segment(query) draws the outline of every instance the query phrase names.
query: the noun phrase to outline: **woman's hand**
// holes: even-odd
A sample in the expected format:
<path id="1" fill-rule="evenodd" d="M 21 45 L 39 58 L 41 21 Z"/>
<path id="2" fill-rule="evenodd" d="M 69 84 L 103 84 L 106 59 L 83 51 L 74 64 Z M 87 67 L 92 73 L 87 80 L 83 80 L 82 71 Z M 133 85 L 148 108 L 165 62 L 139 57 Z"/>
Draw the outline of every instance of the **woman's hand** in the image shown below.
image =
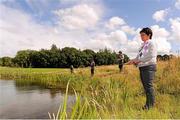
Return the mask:
<path id="1" fill-rule="evenodd" d="M 137 65 L 138 64 L 142 61 L 137 60 L 133 60 L 133 64 Z"/>
<path id="2" fill-rule="evenodd" d="M 133 60 L 131 60 L 126 63 L 125 64 L 125 65 L 129 65 L 133 64 Z"/>
<path id="3" fill-rule="evenodd" d="M 141 61 L 134 59 L 130 60 L 129 62 L 125 63 L 125 65 L 129 65 L 134 64 L 136 65 L 140 63 Z"/>

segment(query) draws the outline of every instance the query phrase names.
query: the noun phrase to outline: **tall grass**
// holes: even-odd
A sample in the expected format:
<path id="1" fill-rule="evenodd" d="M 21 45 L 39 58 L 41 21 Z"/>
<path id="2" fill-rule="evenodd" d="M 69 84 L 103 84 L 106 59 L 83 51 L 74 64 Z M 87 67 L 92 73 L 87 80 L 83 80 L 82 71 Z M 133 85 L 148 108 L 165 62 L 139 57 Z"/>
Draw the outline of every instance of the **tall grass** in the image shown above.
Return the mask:
<path id="1" fill-rule="evenodd" d="M 154 83 L 156 94 L 156 100 L 155 107 L 148 111 L 144 111 L 140 108 L 145 104 L 145 95 L 140 80 L 139 73 L 138 69 L 134 66 L 124 66 L 124 71 L 121 73 L 119 73 L 118 66 L 113 65 L 111 66 L 106 66 L 96 67 L 95 76 L 90 78 L 90 72 L 89 68 L 75 69 L 75 74 L 70 74 L 70 71 L 67 69 L 34 69 L 4 68 L 0 68 L 0 79 L 12 79 L 16 80 L 16 85 L 38 85 L 43 86 L 49 88 L 62 88 L 66 89 L 66 93 L 64 99 L 64 104 L 60 108 L 57 115 L 49 114 L 51 118 L 58 119 L 98 119 L 112 119 L 121 118 L 125 119 L 132 118 L 156 118 L 171 119 L 180 118 L 180 58 L 175 58 L 168 61 L 164 61 L 158 62 L 158 68 L 156 73 L 156 77 Z M 71 111 L 67 111 L 66 107 L 68 98 L 68 92 L 74 92 L 76 99 L 72 107 Z"/>

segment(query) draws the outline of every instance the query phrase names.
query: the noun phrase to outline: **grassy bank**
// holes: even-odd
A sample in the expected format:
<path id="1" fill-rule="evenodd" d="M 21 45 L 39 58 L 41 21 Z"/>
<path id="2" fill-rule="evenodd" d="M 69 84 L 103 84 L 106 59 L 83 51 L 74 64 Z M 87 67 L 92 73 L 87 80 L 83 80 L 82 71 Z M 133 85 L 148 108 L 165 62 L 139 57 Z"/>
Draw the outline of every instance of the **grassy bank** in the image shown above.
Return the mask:
<path id="1" fill-rule="evenodd" d="M 140 81 L 138 69 L 133 66 L 125 66 L 123 73 L 119 73 L 118 66 L 106 66 L 96 67 L 95 75 L 92 79 L 90 76 L 90 68 L 85 68 L 75 69 L 75 74 L 70 74 L 70 69 L 49 69 L 19 68 L 0 68 L 0 79 L 11 79 L 16 80 L 16 85 L 37 85 L 42 86 L 48 88 L 66 88 L 68 82 L 69 80 L 68 90 L 72 91 L 75 90 L 76 97 L 76 101 L 73 107 L 71 112 L 66 112 L 66 102 L 69 96 L 65 96 L 64 104 L 61 108 L 57 117 L 58 118 L 180 118 L 180 59 L 174 59 L 164 62 L 158 62 L 158 69 L 156 74 L 156 78 L 154 82 L 156 93 L 156 101 L 155 108 L 149 111 L 142 111 L 141 108 L 144 104 L 145 100 L 145 97 L 142 86 Z"/>

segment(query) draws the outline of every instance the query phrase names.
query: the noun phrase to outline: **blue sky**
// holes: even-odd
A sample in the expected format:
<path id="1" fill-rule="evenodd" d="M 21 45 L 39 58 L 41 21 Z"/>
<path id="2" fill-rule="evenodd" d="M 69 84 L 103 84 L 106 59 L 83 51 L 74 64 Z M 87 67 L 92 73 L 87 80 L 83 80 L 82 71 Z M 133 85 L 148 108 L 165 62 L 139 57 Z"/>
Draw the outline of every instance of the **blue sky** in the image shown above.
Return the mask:
<path id="1" fill-rule="evenodd" d="M 106 5 L 109 9 L 110 7 L 108 16 L 121 16 L 131 25 L 135 27 L 139 27 L 148 26 L 156 23 L 152 19 L 152 14 L 158 10 L 163 9 L 165 9 L 169 7 L 169 6 L 173 6 L 174 2 L 174 0 L 161 0 L 161 2 L 157 0 L 113 0 L 108 0 L 106 1 Z"/>
<path id="2" fill-rule="evenodd" d="M 59 47 L 62 48 L 66 46 L 70 46 L 82 49 L 89 48 L 95 50 L 106 48 L 117 51 L 120 50 L 132 57 L 135 56 L 141 41 L 139 37 L 139 30 L 144 27 L 151 27 L 154 33 L 154 39 L 158 45 L 158 50 L 159 54 L 168 54 L 172 52 L 175 53 L 180 47 L 180 0 L 0 0 L 0 29 L 1 33 L 0 37 L 1 47 L 0 56 L 14 56 L 18 50 L 25 49 L 34 49 L 38 50 L 42 48 L 50 48 L 51 44 L 55 44 Z"/>
<path id="3" fill-rule="evenodd" d="M 156 23 L 152 18 L 152 14 L 157 11 L 163 9 L 170 8 L 168 7 L 174 6 L 175 0 L 129 0 L 105 0 L 101 2 L 106 8 L 106 13 L 103 17 L 105 18 L 103 19 L 108 19 L 111 17 L 116 16 L 120 16 L 124 18 L 129 24 L 135 27 L 138 27 L 149 26 Z M 77 0 L 68 0 L 66 1 L 70 1 L 65 4 L 61 3 L 61 0 L 40 0 L 35 3 L 40 5 L 35 6 L 31 7 L 26 0 L 15 0 L 15 4 L 9 0 L 0 0 L 3 1 L 7 1 L 5 2 L 0 2 L 7 6 L 27 12 L 27 14 L 31 14 L 32 17 L 36 20 L 40 22 L 49 22 L 55 23 L 52 20 L 53 15 L 52 10 L 61 9 L 72 6 L 78 3 L 79 2 L 73 2 Z M 169 15 L 169 17 L 175 17 L 180 16 L 180 15 L 179 11 L 173 8 L 173 9 Z M 39 1 L 49 1 L 47 7 L 45 6 L 46 7 L 41 6 L 41 2 Z M 163 23 L 158 23 L 161 25 L 166 25 L 168 28 L 167 24 Z M 62 0 L 65 1 L 67 0 Z"/>

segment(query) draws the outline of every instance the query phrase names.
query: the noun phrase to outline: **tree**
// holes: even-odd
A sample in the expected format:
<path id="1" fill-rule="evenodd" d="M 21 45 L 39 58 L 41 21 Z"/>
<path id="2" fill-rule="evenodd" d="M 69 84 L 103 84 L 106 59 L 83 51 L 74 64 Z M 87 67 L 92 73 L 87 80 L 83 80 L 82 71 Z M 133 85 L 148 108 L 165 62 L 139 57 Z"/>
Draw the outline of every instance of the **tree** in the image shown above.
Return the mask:
<path id="1" fill-rule="evenodd" d="M 112 53 L 111 51 L 106 48 L 103 50 L 99 50 L 99 53 L 98 51 L 95 57 L 95 63 L 98 65 L 106 65 L 115 64 L 117 60 L 117 57 L 115 52 Z"/>
<path id="2" fill-rule="evenodd" d="M 50 51 L 58 51 L 59 50 L 55 44 L 52 44 Z"/>
<path id="3" fill-rule="evenodd" d="M 99 50 L 97 53 L 92 50 L 88 49 L 86 49 L 82 51 L 79 49 L 78 49 L 71 47 L 67 47 L 60 49 L 54 44 L 53 44 L 50 49 L 42 49 L 38 51 L 32 50 L 24 50 L 18 51 L 15 57 L 13 58 L 1 58 L 0 61 L 0 65 L 3 66 L 13 66 L 17 64 L 18 66 L 23 67 L 46 68 L 69 68 L 72 64 L 75 68 L 80 67 L 86 67 L 90 65 L 92 58 L 95 61 L 96 65 L 106 65 L 117 64 L 117 55 L 115 51 L 113 52 L 107 49 L 107 48 Z M 127 55 L 125 55 L 125 61 L 126 63 L 129 59 Z"/>
<path id="4" fill-rule="evenodd" d="M 31 56 L 31 60 L 32 58 L 31 63 L 32 61 L 32 66 L 38 68 L 43 68 L 50 67 L 50 61 L 49 63 L 50 59 L 50 54 L 49 50 L 41 49 L 40 51 L 34 52 Z"/>
<path id="5" fill-rule="evenodd" d="M 3 66 L 3 62 L 1 57 L 0 60 L 0 66 Z"/>
<path id="6" fill-rule="evenodd" d="M 12 58 L 10 57 L 2 57 L 0 61 L 1 61 L 1 66 L 6 66 L 10 67 L 14 66 L 13 61 L 12 63 Z"/>
<path id="7" fill-rule="evenodd" d="M 130 60 L 128 56 L 125 54 L 124 55 L 124 63 L 128 62 Z"/>
<path id="8" fill-rule="evenodd" d="M 51 47 L 50 51 L 49 52 L 49 63 L 50 63 L 49 67 L 56 68 L 60 67 L 59 66 L 59 62 L 61 58 L 60 54 L 61 52 L 61 50 L 57 48 L 57 47 L 54 43 Z"/>
<path id="9" fill-rule="evenodd" d="M 86 49 L 82 51 L 83 61 L 85 67 L 89 66 L 91 62 L 92 59 L 95 59 L 96 54 L 93 50 L 87 49 Z"/>
<path id="10" fill-rule="evenodd" d="M 31 59 L 30 58 L 31 54 L 35 51 L 33 50 L 20 50 L 22 51 L 18 51 L 14 59 L 13 60 L 14 63 L 16 63 L 21 67 L 25 67 L 26 68 L 31 66 Z"/>
<path id="11" fill-rule="evenodd" d="M 70 67 L 70 65 L 73 65 L 75 67 L 79 67 L 79 66 L 81 63 L 80 64 L 81 60 L 81 59 L 78 54 L 80 54 L 80 51 L 75 48 L 71 47 L 66 47 L 62 49 L 62 53 L 64 56 L 65 60 L 63 61 L 66 61 L 65 67 Z"/>

